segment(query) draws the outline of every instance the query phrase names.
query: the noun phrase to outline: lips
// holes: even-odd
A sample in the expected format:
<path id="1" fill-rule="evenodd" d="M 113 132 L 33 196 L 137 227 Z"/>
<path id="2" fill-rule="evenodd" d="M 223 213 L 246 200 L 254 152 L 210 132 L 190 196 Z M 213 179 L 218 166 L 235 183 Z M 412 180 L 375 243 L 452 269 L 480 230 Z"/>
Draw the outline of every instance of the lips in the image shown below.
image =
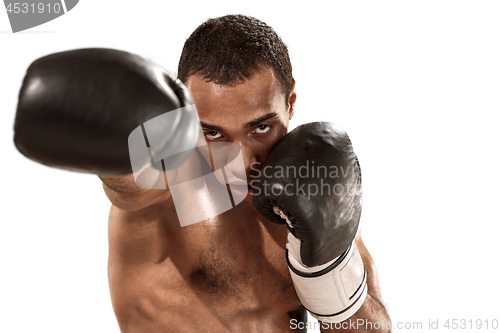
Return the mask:
<path id="1" fill-rule="evenodd" d="M 253 188 L 252 186 L 247 184 L 243 185 L 239 185 L 231 184 L 229 185 L 227 185 L 227 186 L 232 193 L 233 191 L 233 194 L 237 194 L 239 196 L 251 194 L 253 193 Z"/>
<path id="2" fill-rule="evenodd" d="M 233 191 L 233 198 L 235 196 L 243 198 L 253 194 L 253 185 L 250 183 L 257 178 L 250 175 L 248 178 L 246 174 L 241 174 L 241 175 L 231 171 L 227 172 L 226 170 L 226 177 L 227 181 L 226 186 L 232 193 Z"/>
<path id="3" fill-rule="evenodd" d="M 231 178 L 229 176 L 227 181 L 229 185 L 242 186 L 247 186 L 248 184 L 246 180 L 235 178 Z"/>

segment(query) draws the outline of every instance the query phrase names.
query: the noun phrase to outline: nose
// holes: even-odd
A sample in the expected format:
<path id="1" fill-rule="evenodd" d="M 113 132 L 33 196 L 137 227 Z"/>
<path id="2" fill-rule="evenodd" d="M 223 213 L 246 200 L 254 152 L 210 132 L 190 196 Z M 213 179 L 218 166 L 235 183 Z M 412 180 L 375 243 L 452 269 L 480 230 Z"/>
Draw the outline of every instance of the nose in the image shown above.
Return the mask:
<path id="1" fill-rule="evenodd" d="M 246 176 L 251 181 L 251 177 L 256 173 L 256 168 L 258 169 L 259 168 L 258 163 L 258 158 L 257 153 L 254 148 L 240 143 L 236 143 L 240 148 L 243 158 Z"/>
<path id="2" fill-rule="evenodd" d="M 239 179 L 244 181 L 251 180 L 251 176 L 257 171 L 255 170 L 258 160 L 255 150 L 239 141 L 233 141 L 232 144 L 236 145 L 243 160 L 243 165 L 240 163 L 228 163 L 227 167 L 235 177 Z"/>

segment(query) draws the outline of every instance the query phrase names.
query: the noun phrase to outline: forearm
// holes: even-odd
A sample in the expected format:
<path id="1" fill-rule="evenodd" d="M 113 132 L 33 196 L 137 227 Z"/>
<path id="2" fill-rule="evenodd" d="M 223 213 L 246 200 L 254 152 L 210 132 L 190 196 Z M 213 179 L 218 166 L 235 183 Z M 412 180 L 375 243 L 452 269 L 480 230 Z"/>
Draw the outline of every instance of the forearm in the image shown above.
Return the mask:
<path id="1" fill-rule="evenodd" d="M 367 281 L 368 293 L 363 304 L 357 312 L 348 319 L 340 323 L 334 324 L 326 324 L 322 325 L 322 332 L 338 332 L 340 327 L 341 332 L 392 332 L 390 318 L 381 300 L 381 292 L 377 270 L 373 259 L 364 244 L 361 238 L 360 231 L 358 231 L 355 240 L 357 246 L 364 264 L 367 276 Z"/>
<path id="2" fill-rule="evenodd" d="M 386 332 L 392 332 L 390 321 L 390 318 L 384 306 L 375 298 L 368 294 L 362 306 L 355 314 L 345 321 L 338 323 L 331 323 L 323 322 L 320 327 L 322 333 L 333 332 L 375 332 L 379 333 Z"/>

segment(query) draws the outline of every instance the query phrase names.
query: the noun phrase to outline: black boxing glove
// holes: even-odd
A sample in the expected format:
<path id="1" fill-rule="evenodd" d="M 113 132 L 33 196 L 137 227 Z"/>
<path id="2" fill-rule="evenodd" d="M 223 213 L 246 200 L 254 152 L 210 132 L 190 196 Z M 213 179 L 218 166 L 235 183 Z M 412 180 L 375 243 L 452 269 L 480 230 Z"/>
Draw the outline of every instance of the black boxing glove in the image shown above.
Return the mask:
<path id="1" fill-rule="evenodd" d="M 165 164 L 167 169 L 176 167 L 183 162 L 190 150 L 197 144 L 199 122 L 194 104 L 185 86 L 158 65 L 139 56 L 125 52 L 108 49 L 81 49 L 49 55 L 39 59 L 31 64 L 24 79 L 20 93 L 14 127 L 14 141 L 17 148 L 23 155 L 40 163 L 59 168 L 103 174 L 121 174 L 133 172 L 129 153 L 129 135 L 144 123 L 168 112 L 177 112 L 157 126 L 150 126 L 150 130 L 145 130 L 151 147 L 150 154 L 157 159 L 167 157 L 169 148 L 174 145 L 176 152 L 185 151 L 170 158 Z M 136 168 L 140 168 L 140 164 L 151 164 L 147 153 L 144 161 L 135 161 Z M 161 167 L 161 163 L 156 163 L 156 167 Z"/>
<path id="2" fill-rule="evenodd" d="M 256 210 L 270 221 L 281 224 L 286 223 L 289 230 L 287 245 L 287 260 L 294 285 L 301 302 L 316 318 L 333 322 L 339 322 L 352 316 L 361 306 L 366 296 L 366 274 L 362 260 L 354 242 L 361 214 L 361 174 L 357 158 L 353 151 L 350 139 L 342 129 L 329 123 L 311 123 L 298 127 L 285 136 L 276 146 L 260 170 L 260 176 L 252 182 L 254 189 L 253 205 Z"/>

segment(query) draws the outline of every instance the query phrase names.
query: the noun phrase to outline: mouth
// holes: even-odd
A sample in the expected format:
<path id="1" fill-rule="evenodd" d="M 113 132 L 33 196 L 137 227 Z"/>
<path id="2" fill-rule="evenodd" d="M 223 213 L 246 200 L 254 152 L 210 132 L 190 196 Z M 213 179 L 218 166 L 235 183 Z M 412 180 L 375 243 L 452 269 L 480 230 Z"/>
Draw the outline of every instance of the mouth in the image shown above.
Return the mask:
<path id="1" fill-rule="evenodd" d="M 226 184 L 227 187 L 231 192 L 240 197 L 241 196 L 246 196 L 250 195 L 251 196 L 253 192 L 253 187 L 250 185 L 246 184 L 244 185 Z"/>

